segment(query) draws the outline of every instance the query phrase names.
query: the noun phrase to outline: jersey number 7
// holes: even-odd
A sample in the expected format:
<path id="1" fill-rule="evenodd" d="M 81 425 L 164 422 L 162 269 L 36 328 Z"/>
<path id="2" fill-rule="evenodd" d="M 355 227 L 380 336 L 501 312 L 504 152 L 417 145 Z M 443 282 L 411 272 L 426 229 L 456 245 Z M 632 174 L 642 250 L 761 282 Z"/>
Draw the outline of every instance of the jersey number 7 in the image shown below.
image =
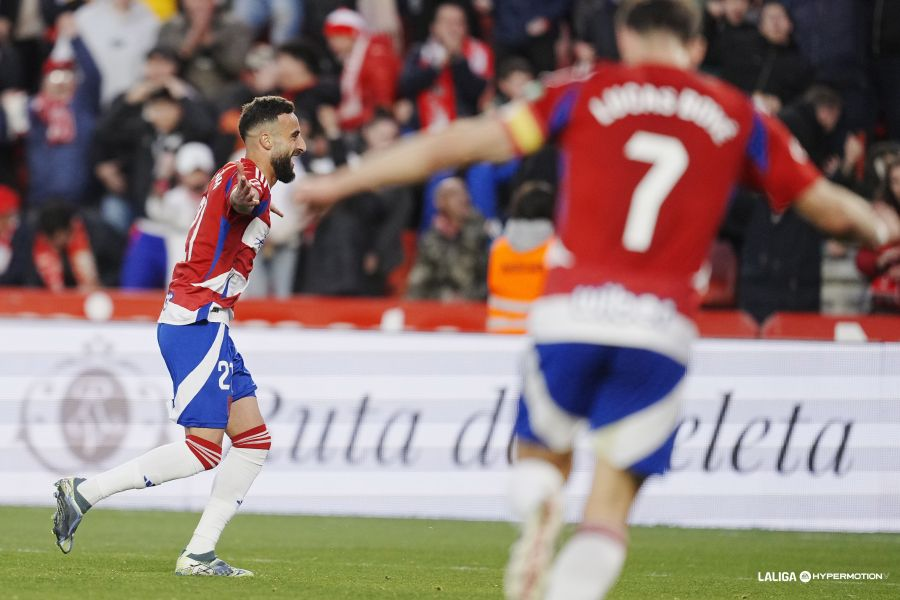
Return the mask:
<path id="1" fill-rule="evenodd" d="M 652 164 L 650 168 L 634 189 L 622 239 L 623 246 L 628 250 L 635 252 L 645 252 L 650 246 L 661 206 L 687 168 L 689 161 L 688 153 L 680 140 L 673 137 L 638 130 L 627 142 L 624 149 L 625 156 L 630 160 Z"/>

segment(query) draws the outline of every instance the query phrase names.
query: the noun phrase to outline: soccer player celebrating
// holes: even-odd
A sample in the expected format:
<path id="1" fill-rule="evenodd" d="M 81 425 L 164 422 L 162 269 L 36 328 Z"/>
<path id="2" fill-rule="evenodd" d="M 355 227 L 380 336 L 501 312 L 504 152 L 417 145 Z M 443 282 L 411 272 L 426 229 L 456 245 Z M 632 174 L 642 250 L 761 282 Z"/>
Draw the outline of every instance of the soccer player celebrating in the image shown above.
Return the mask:
<path id="1" fill-rule="evenodd" d="M 71 551 L 74 534 L 85 513 L 99 501 L 124 490 L 145 488 L 213 469 L 220 463 L 209 501 L 189 543 L 176 562 L 176 575 L 250 576 L 253 572 L 229 566 L 215 555 L 215 546 L 223 529 L 235 513 L 263 465 L 272 442 L 255 397 L 256 385 L 228 333 L 234 306 L 247 283 L 253 263 L 270 230 L 270 213 L 280 214 L 270 201 L 270 187 L 277 181 L 290 182 L 294 177 L 292 158 L 306 150 L 292 102 L 276 96 L 258 97 L 243 107 L 238 130 L 246 146 L 246 157 L 222 167 L 211 180 L 186 239 L 184 259 L 176 265 L 157 328 L 157 339 L 174 386 L 169 416 L 185 428 L 185 440 L 157 448 L 131 461 L 88 479 L 69 477 L 55 482 L 57 503 L 53 531 L 64 554 Z M 232 449 L 221 459 L 223 435 L 231 437 Z"/>
<path id="2" fill-rule="evenodd" d="M 508 599 L 591 600 L 603 597 L 618 578 L 626 553 L 626 519 L 639 488 L 647 476 L 666 472 L 673 446 L 681 387 L 696 331 L 690 317 L 698 301 L 691 284 L 715 235 L 733 187 L 739 182 L 765 191 L 776 213 L 792 206 L 823 231 L 878 247 L 900 236 L 898 219 L 874 212 L 863 199 L 823 178 L 781 123 L 755 110 L 751 101 L 734 87 L 694 72 L 703 54 L 698 11 L 692 0 L 626 0 L 618 11 L 617 26 L 622 64 L 601 64 L 590 72 L 559 73 L 549 78 L 544 96 L 532 103 L 508 105 L 497 115 L 458 121 L 440 133 L 417 137 L 327 177 L 302 182 L 300 194 L 311 207 L 323 210 L 340 198 L 368 189 L 422 179 L 435 170 L 478 160 L 504 161 L 534 151 L 551 138 L 559 144 L 563 158 L 557 224 L 561 244 L 543 296 L 533 306 L 528 325 L 534 344 L 527 355 L 522 398 L 516 425 L 518 459 L 512 474 L 512 504 L 524 524 L 508 564 L 505 588 Z M 579 529 L 554 559 L 553 552 L 562 521 L 561 490 L 570 470 L 574 434 L 586 422 L 596 455 L 593 482 Z"/>

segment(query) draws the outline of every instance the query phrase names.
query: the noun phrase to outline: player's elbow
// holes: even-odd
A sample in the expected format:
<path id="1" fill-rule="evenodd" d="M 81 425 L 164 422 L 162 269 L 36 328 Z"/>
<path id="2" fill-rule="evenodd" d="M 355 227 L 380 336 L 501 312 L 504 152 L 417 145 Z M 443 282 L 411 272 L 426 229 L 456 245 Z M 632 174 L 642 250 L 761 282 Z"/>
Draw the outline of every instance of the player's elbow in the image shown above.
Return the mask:
<path id="1" fill-rule="evenodd" d="M 839 238 L 852 237 L 857 228 L 851 205 L 853 200 L 848 199 L 846 191 L 827 180 L 823 178 L 818 181 L 797 200 L 796 207 L 804 217 L 820 230 L 832 236 Z"/>

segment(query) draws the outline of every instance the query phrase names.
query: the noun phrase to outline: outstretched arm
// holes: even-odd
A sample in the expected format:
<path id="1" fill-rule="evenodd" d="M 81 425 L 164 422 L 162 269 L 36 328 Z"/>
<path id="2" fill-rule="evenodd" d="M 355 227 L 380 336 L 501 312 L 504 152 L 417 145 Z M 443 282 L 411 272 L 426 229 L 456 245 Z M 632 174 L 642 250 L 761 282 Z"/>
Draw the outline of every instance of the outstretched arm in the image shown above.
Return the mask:
<path id="1" fill-rule="evenodd" d="M 412 136 L 383 151 L 367 154 L 355 168 L 344 167 L 329 176 L 305 178 L 299 185 L 300 190 L 299 197 L 310 207 L 323 210 L 344 197 L 390 185 L 407 184 L 424 180 L 432 173 L 450 167 L 458 166 L 480 161 L 503 162 L 511 159 L 517 154 L 501 120 L 494 115 L 455 120 L 449 127 L 437 133 L 425 133 Z"/>
<path id="2" fill-rule="evenodd" d="M 865 200 L 849 190 L 820 177 L 817 181 L 806 189 L 797 199 L 794 204 L 800 214 L 818 228 L 836 237 L 857 239 L 874 249 L 900 238 L 900 220 L 892 210 L 884 211 L 876 210 Z"/>

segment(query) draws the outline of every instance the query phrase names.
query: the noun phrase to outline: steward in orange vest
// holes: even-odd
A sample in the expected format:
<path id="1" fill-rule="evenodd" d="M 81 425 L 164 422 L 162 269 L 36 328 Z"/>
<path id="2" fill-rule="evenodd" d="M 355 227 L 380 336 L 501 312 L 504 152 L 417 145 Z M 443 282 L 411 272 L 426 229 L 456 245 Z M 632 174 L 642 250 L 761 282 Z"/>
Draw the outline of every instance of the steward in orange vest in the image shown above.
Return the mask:
<path id="1" fill-rule="evenodd" d="M 501 236 L 495 240 L 491 247 L 488 268 L 488 313 L 487 330 L 494 333 L 517 334 L 525 333 L 528 313 L 532 302 L 542 294 L 547 276 L 547 259 L 548 251 L 556 241 L 552 219 L 554 198 L 553 187 L 544 182 L 533 181 L 522 184 L 514 195 L 509 218 Z"/>

